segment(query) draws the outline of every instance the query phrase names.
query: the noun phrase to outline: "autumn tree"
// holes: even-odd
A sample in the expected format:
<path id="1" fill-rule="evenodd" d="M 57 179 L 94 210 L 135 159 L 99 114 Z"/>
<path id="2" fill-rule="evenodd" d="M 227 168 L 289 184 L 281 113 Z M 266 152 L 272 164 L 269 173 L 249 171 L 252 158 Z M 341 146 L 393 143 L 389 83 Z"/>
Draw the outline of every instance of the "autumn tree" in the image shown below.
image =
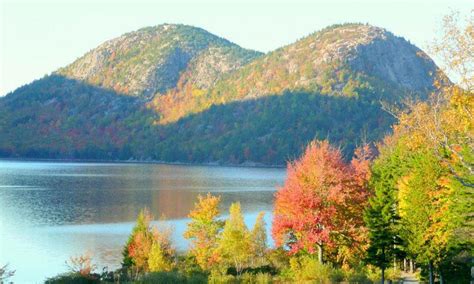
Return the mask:
<path id="1" fill-rule="evenodd" d="M 216 261 L 216 252 L 218 236 L 223 227 L 223 222 L 218 219 L 220 213 L 219 209 L 220 197 L 213 196 L 208 193 L 207 196 L 198 196 L 198 201 L 195 205 L 195 207 L 190 213 L 191 222 L 187 224 L 187 228 L 184 234 L 184 238 L 191 240 L 190 255 L 194 256 L 199 266 L 204 270 L 210 270 Z"/>
<path id="2" fill-rule="evenodd" d="M 161 220 L 159 224 L 153 228 L 153 241 L 150 250 L 148 258 L 148 268 L 150 272 L 169 271 L 173 268 L 175 259 L 176 252 L 172 244 L 171 237 L 172 237 L 173 229 L 171 226 L 166 224 L 164 220 Z"/>
<path id="3" fill-rule="evenodd" d="M 448 251 L 449 241 L 452 237 L 457 223 L 450 207 L 452 206 L 452 196 L 454 192 L 450 187 L 450 183 L 447 169 L 441 165 L 430 149 L 421 149 L 414 153 L 412 152 L 407 161 L 410 171 L 399 180 L 398 185 L 399 192 L 398 196 L 399 202 L 399 210 L 401 219 L 403 238 L 405 240 L 407 251 L 412 255 L 416 256 L 418 263 L 427 265 L 429 270 L 430 282 L 433 282 L 433 268 L 438 266 Z"/>
<path id="4" fill-rule="evenodd" d="M 146 209 L 141 210 L 137 218 L 136 223 L 128 240 L 123 250 L 123 259 L 122 263 L 123 267 L 128 268 L 138 265 L 138 270 L 142 270 L 146 265 L 147 259 L 147 255 L 150 247 L 153 240 L 153 236 L 150 224 L 152 217 L 148 209 L 144 208 Z"/>
<path id="5" fill-rule="evenodd" d="M 264 219 L 265 212 L 260 212 L 257 217 L 255 224 L 251 232 L 252 248 L 251 250 L 253 254 L 252 259 L 259 261 L 260 264 L 262 264 L 267 252 L 267 240 L 266 223 Z"/>
<path id="6" fill-rule="evenodd" d="M 232 203 L 229 210 L 229 217 L 226 221 L 219 243 L 217 251 L 218 251 L 220 262 L 224 267 L 234 267 L 239 276 L 243 269 L 248 264 L 252 255 L 252 245 L 250 237 L 250 233 L 244 222 L 244 220 L 239 202 L 235 203 Z"/>
<path id="7" fill-rule="evenodd" d="M 412 146 L 424 144 L 432 148 L 435 154 L 448 168 L 453 176 L 466 187 L 474 188 L 474 125 L 473 109 L 474 111 L 474 10 L 470 10 L 464 20 L 459 12 L 454 12 L 444 17 L 440 36 L 432 43 L 431 52 L 442 60 L 442 71 L 437 74 L 436 90 L 426 102 L 415 102 L 407 103 L 405 110 L 391 112 L 399 121 L 396 131 L 405 132 L 410 132 L 413 139 Z M 445 74 L 449 74 L 459 83 L 456 85 L 451 83 Z"/>
<path id="8" fill-rule="evenodd" d="M 272 234 L 277 246 L 287 245 L 293 253 L 303 251 L 313 254 L 317 249 L 319 261 L 323 262 L 323 248 L 333 248 L 343 239 L 348 238 L 352 239 L 360 230 L 363 224 L 361 207 L 365 204 L 368 195 L 365 187 L 366 181 L 361 180 L 369 174 L 365 172 L 365 156 L 360 158 L 359 165 L 355 162 L 351 165 L 345 163 L 339 150 L 333 147 L 326 141 L 309 143 L 302 157 L 298 160 L 288 164 L 288 176 L 283 187 L 278 190 L 275 197 L 275 204 Z"/>
<path id="9" fill-rule="evenodd" d="M 450 14 L 446 15 L 443 19 L 440 36 L 434 40 L 430 48 L 433 54 L 439 57 L 444 71 L 451 75 L 458 80 L 461 87 L 470 92 L 474 92 L 474 9 L 467 12 L 465 17 L 459 12 L 454 11 Z"/>
<path id="10" fill-rule="evenodd" d="M 153 241 L 149 254 L 148 261 L 149 272 L 170 271 L 172 268 L 172 264 L 168 257 L 165 254 L 165 252 L 162 247 L 160 243 L 160 242 L 155 240 L 156 241 Z"/>

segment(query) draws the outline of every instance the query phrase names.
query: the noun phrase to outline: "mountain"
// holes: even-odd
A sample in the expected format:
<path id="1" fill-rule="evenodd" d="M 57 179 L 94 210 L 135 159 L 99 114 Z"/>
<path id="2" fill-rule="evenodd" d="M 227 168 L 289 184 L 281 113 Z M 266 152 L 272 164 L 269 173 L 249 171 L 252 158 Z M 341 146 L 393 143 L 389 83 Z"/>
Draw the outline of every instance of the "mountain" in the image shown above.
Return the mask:
<path id="1" fill-rule="evenodd" d="M 394 119 L 381 109 L 381 100 L 394 105 L 407 98 L 425 98 L 433 89 L 433 77 L 439 70 L 432 60 L 421 50 L 404 39 L 380 28 L 361 24 L 343 24 L 329 27 L 267 54 L 247 50 L 198 28 L 181 25 L 164 25 L 139 30 L 104 43 L 69 65 L 46 77 L 18 89 L 0 100 L 0 155 L 19 157 L 128 159 L 192 162 L 217 162 L 229 164 L 256 163 L 281 165 L 298 154 L 310 139 L 328 139 L 341 146 L 346 155 L 363 142 L 376 141 L 389 132 Z"/>
<path id="2" fill-rule="evenodd" d="M 149 27 L 130 33 L 125 34 L 115 39 L 106 42 L 69 65 L 57 71 L 57 74 L 73 79 L 84 81 L 93 85 L 114 90 L 118 92 L 134 96 L 151 96 L 159 92 L 164 92 L 175 87 L 183 72 L 189 72 L 200 71 L 196 76 L 202 85 L 211 84 L 219 74 L 229 72 L 246 63 L 260 54 L 254 51 L 246 50 L 226 40 L 209 33 L 202 29 L 184 25 L 173 25 L 166 24 L 155 27 Z"/>
<path id="3" fill-rule="evenodd" d="M 398 37 L 383 29 L 367 25 L 354 24 L 332 26 L 308 36 L 292 44 L 260 57 L 256 59 L 239 70 L 230 74 L 221 80 L 205 95 L 196 97 L 185 91 L 155 98 L 154 107 L 166 117 L 161 120 L 165 122 L 174 121 L 187 114 L 200 112 L 210 105 L 233 101 L 259 98 L 266 95 L 282 94 L 286 90 L 301 90 L 331 95 L 355 96 L 356 85 L 362 80 L 375 79 L 386 86 L 393 86 L 403 93 L 408 91 L 422 93 L 432 89 L 433 81 L 432 74 L 438 69 L 432 60 L 422 51 L 402 38 Z M 175 116 L 175 105 L 179 105 L 182 115 Z M 175 100 L 168 108 L 166 103 L 171 97 Z M 200 93 L 200 88 L 188 88 Z"/>

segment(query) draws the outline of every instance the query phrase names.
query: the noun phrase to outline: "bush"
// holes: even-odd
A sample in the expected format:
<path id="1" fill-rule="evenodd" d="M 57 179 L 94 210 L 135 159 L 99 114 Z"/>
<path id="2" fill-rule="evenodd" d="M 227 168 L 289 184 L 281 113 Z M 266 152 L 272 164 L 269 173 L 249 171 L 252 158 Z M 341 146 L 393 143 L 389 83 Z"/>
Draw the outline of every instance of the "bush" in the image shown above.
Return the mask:
<path id="1" fill-rule="evenodd" d="M 219 284 L 230 283 L 234 283 L 236 282 L 236 278 L 234 276 L 230 275 L 222 274 L 215 272 L 213 272 L 208 278 L 208 283 L 211 284 Z"/>
<path id="2" fill-rule="evenodd" d="M 272 283 L 272 275 L 267 273 L 259 273 L 255 275 L 255 282 L 253 283 L 261 284 Z"/>
<path id="3" fill-rule="evenodd" d="M 367 275 L 367 271 L 363 269 L 350 269 L 345 271 L 345 280 L 350 283 L 356 283 L 361 284 L 372 283 L 368 277 Z"/>
<path id="4" fill-rule="evenodd" d="M 278 249 L 273 249 L 268 252 L 267 254 L 267 258 L 271 267 L 273 267 L 278 270 L 280 270 L 284 269 L 289 266 L 289 259 L 288 252 L 281 248 L 276 248 Z"/>
<path id="5" fill-rule="evenodd" d="M 268 273 L 260 273 L 254 274 L 247 272 L 240 274 L 240 277 L 235 276 L 226 274 L 212 273 L 209 277 L 207 283 L 212 284 L 226 284 L 230 283 L 241 284 L 267 284 L 273 282 L 272 275 Z"/>
<path id="6" fill-rule="evenodd" d="M 134 283 L 140 283 L 145 284 L 150 283 L 170 284 L 179 283 L 187 283 L 187 280 L 186 276 L 185 276 L 180 273 L 174 271 L 172 272 L 158 272 L 148 273 L 141 278 L 137 281 Z"/>
<path id="7" fill-rule="evenodd" d="M 368 279 L 373 282 L 380 282 L 381 278 L 381 271 L 379 268 L 369 267 L 366 274 Z M 385 280 L 389 280 L 396 281 L 400 279 L 401 277 L 401 272 L 399 269 L 395 271 L 393 268 L 390 268 L 385 271 Z"/>
<path id="8" fill-rule="evenodd" d="M 68 284 L 70 283 L 75 284 L 87 284 L 100 283 L 99 276 L 94 274 L 86 276 L 82 275 L 79 273 L 74 273 L 68 272 L 70 273 L 66 273 L 58 275 L 54 277 L 48 278 L 45 282 L 45 284 Z"/>
<path id="9" fill-rule="evenodd" d="M 290 260 L 290 268 L 292 272 L 295 281 L 302 282 L 309 281 L 313 281 L 319 283 L 331 283 L 332 280 L 331 277 L 335 270 L 329 265 L 320 263 L 316 258 L 309 256 L 303 256 L 301 257 L 295 257 Z"/>

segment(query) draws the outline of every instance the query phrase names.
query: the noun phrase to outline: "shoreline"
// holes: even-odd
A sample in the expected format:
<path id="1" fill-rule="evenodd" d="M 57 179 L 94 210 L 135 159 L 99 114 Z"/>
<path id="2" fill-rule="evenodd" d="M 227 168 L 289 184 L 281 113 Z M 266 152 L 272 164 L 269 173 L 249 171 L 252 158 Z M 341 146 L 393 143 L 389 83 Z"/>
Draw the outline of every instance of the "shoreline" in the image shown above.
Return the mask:
<path id="1" fill-rule="evenodd" d="M 191 166 L 225 167 L 246 168 L 261 168 L 284 169 L 287 167 L 284 165 L 268 165 L 259 163 L 251 162 L 247 162 L 240 164 L 235 164 L 215 162 L 201 163 L 177 162 L 170 162 L 155 160 L 121 160 L 99 159 L 58 159 L 36 158 L 26 158 L 4 157 L 0 157 L 0 161 L 11 161 L 34 162 L 46 162 L 69 163 L 93 163 L 116 164 L 145 164 L 168 165 Z"/>

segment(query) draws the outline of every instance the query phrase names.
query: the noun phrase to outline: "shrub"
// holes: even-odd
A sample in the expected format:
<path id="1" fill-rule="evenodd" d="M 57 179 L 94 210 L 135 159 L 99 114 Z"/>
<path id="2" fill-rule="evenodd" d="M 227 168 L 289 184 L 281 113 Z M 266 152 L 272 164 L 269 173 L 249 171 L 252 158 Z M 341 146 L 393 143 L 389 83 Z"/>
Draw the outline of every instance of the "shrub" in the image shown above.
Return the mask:
<path id="1" fill-rule="evenodd" d="M 146 284 L 149 283 L 171 284 L 180 283 L 187 283 L 187 277 L 182 274 L 178 272 L 174 271 L 170 272 L 156 272 L 148 273 L 146 274 L 137 281 L 134 282 L 137 283 Z"/>
<path id="2" fill-rule="evenodd" d="M 91 275 L 85 276 L 80 274 L 80 273 L 69 272 L 67 273 L 61 274 L 54 277 L 53 277 L 46 279 L 45 284 L 70 284 L 68 283 L 75 284 L 89 284 L 100 283 L 100 281 L 98 275 Z"/>
<path id="3" fill-rule="evenodd" d="M 357 283 L 361 284 L 372 283 L 368 277 L 367 275 L 367 271 L 363 269 L 350 269 L 345 271 L 345 280 L 350 283 Z"/>
<path id="4" fill-rule="evenodd" d="M 85 277 L 87 277 L 91 275 L 91 274 L 97 267 L 96 265 L 92 263 L 92 258 L 90 254 L 86 253 L 86 254 L 78 256 L 70 257 L 69 261 L 66 261 L 66 264 L 72 274 L 79 274 Z"/>
<path id="5" fill-rule="evenodd" d="M 274 269 L 280 270 L 284 269 L 289 266 L 289 259 L 288 252 L 281 248 L 271 249 L 267 254 L 267 256 L 270 266 L 276 268 Z"/>
<path id="6" fill-rule="evenodd" d="M 259 273 L 255 275 L 255 282 L 253 283 L 261 284 L 272 283 L 272 275 L 268 273 Z"/>
<path id="7" fill-rule="evenodd" d="M 333 271 L 332 266 L 325 264 L 320 263 L 316 258 L 309 256 L 303 256 L 301 257 L 293 257 L 290 261 L 290 268 L 293 274 L 294 280 L 300 282 L 311 281 L 319 283 L 331 283 L 331 278 Z"/>
<path id="8" fill-rule="evenodd" d="M 208 279 L 208 283 L 211 284 L 216 284 L 233 283 L 236 281 L 234 276 L 230 275 L 222 274 L 217 272 L 213 272 L 209 275 Z"/>

